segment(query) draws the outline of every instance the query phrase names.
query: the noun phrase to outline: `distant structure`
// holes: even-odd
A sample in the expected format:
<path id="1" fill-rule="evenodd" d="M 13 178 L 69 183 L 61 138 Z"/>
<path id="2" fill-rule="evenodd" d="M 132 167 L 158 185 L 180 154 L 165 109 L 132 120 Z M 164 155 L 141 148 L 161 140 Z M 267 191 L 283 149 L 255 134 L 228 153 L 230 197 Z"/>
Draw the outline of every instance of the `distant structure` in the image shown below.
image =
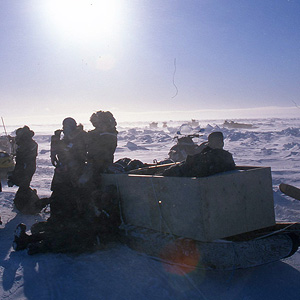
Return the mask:
<path id="1" fill-rule="evenodd" d="M 167 122 L 163 122 L 163 126 L 161 127 L 166 128 L 167 128 Z"/>
<path id="2" fill-rule="evenodd" d="M 245 128 L 243 129 L 252 128 L 257 128 L 251 124 L 245 123 L 240 123 L 232 121 L 225 120 L 223 124 L 223 127 L 232 128 Z"/>
<path id="3" fill-rule="evenodd" d="M 193 127 L 195 127 L 199 126 L 199 121 L 195 120 L 196 119 L 192 119 L 190 120 L 192 121 L 187 124 Z"/>
<path id="4" fill-rule="evenodd" d="M 153 122 L 149 124 L 150 128 L 157 128 L 158 127 L 158 123 L 157 122 Z"/>

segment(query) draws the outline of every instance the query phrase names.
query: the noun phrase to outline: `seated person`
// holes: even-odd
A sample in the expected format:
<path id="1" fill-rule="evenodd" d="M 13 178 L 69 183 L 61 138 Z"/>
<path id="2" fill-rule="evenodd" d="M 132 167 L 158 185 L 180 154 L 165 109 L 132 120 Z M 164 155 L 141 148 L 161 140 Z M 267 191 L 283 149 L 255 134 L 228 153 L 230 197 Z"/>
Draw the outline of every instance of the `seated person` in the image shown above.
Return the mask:
<path id="1" fill-rule="evenodd" d="M 203 177 L 212 175 L 218 173 L 233 170 L 235 169 L 235 164 L 232 155 L 227 151 L 223 149 L 224 144 L 222 132 L 212 132 L 208 137 L 208 141 L 199 146 L 202 148 L 201 152 L 191 156 L 188 156 L 186 160 L 178 165 L 170 167 L 161 174 L 164 176 L 194 177 Z"/>

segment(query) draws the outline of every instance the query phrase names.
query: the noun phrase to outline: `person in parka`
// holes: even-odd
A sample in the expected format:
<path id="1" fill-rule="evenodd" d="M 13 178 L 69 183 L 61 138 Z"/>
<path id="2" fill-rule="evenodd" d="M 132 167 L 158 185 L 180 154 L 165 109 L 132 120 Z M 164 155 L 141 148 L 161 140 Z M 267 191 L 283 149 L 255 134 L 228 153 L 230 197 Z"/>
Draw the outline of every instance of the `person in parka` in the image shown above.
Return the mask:
<path id="1" fill-rule="evenodd" d="M 101 178 L 100 174 L 106 172 L 109 166 L 113 163 L 114 157 L 114 153 L 116 149 L 117 145 L 117 133 L 116 127 L 117 123 L 111 112 L 107 111 L 99 111 L 91 115 L 90 120 L 95 129 L 88 132 L 87 139 L 87 160 L 92 169 L 92 176 L 94 184 L 99 187 Z"/>
<path id="2" fill-rule="evenodd" d="M 208 137 L 208 141 L 200 145 L 201 152 L 191 156 L 187 156 L 186 160 L 180 164 L 171 167 L 165 170 L 162 175 L 165 176 L 194 177 L 204 177 L 213 175 L 222 172 L 230 171 L 235 169 L 235 163 L 231 153 L 223 149 L 224 145 L 224 140 L 222 132 L 212 132 Z"/>
<path id="3" fill-rule="evenodd" d="M 34 133 L 29 127 L 25 125 L 25 126 L 16 130 L 16 134 L 15 141 L 17 146 L 16 151 L 16 162 L 15 167 L 12 173 L 8 178 L 8 186 L 18 185 L 20 189 L 28 189 L 30 185 L 33 176 L 36 170 L 36 159 L 38 152 L 38 145 L 33 139 Z"/>
<path id="4" fill-rule="evenodd" d="M 80 196 L 79 179 L 84 170 L 86 161 L 86 133 L 83 129 L 82 125 L 77 125 L 76 121 L 72 118 L 68 117 L 63 120 L 63 130 L 56 130 L 55 133 L 51 138 L 51 150 L 50 155 L 52 164 L 55 168 L 53 179 L 51 185 L 52 194 L 50 198 L 50 219 L 58 218 L 59 220 L 67 218 L 72 218 L 78 216 L 80 203 Z M 61 139 L 61 133 L 63 133 L 63 137 Z"/>
<path id="5" fill-rule="evenodd" d="M 35 189 L 30 189 L 30 184 L 33 176 L 36 170 L 36 160 L 38 148 L 38 144 L 33 140 L 34 132 L 27 126 L 25 126 L 16 130 L 16 134 L 15 141 L 17 146 L 16 151 L 16 163 L 13 172 L 8 177 L 8 186 L 11 187 L 14 185 L 19 186 L 19 188 L 15 195 L 14 202 L 15 206 L 21 213 L 28 214 L 35 214 L 39 212 L 43 208 L 40 204 L 39 198 Z"/>
<path id="6" fill-rule="evenodd" d="M 81 247 L 80 243 L 84 244 L 85 236 L 90 239 L 89 235 L 85 235 L 86 227 L 83 217 L 85 212 L 81 205 L 82 195 L 78 181 L 84 169 L 86 160 L 86 154 L 85 133 L 81 125 L 77 126 L 76 121 L 72 118 L 66 118 L 63 122 L 63 130 L 55 130 L 55 134 L 51 137 L 51 148 L 50 153 L 51 161 L 55 169 L 51 187 L 52 193 L 50 198 L 43 198 L 44 205 L 50 204 L 50 216 L 46 221 L 33 224 L 31 228 L 31 235 L 26 235 L 26 224 L 19 224 L 16 229 L 13 248 L 18 251 L 30 247 L 29 253 L 33 254 L 41 252 L 59 252 L 72 251 Z M 60 136 L 63 132 L 63 137 Z"/>

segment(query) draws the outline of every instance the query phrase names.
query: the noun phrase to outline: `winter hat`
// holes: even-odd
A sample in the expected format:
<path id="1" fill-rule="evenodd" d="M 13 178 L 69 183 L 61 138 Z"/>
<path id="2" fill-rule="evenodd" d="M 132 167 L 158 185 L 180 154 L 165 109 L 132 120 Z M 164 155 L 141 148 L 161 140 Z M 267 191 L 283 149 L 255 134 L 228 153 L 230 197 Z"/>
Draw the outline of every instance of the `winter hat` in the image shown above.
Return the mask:
<path id="1" fill-rule="evenodd" d="M 117 125 L 116 121 L 111 112 L 107 111 L 101 111 L 101 110 L 93 114 L 90 118 L 90 120 L 91 122 L 94 127 L 99 127 L 103 125 L 105 125 L 109 128 L 113 128 Z"/>
<path id="2" fill-rule="evenodd" d="M 23 138 L 32 138 L 34 135 L 34 131 L 30 130 L 30 128 L 29 127 L 25 125 L 24 127 L 20 128 L 19 127 L 16 131 L 16 136 L 18 139 Z"/>
<path id="3" fill-rule="evenodd" d="M 64 119 L 62 123 L 63 126 L 66 127 L 74 128 L 75 129 L 77 125 L 76 121 L 72 118 L 70 117 L 68 117 Z"/>
<path id="4" fill-rule="evenodd" d="M 208 137 L 208 145 L 210 148 L 217 149 L 223 149 L 224 143 L 223 138 L 224 140 L 223 133 L 221 132 L 212 132 Z"/>
<path id="5" fill-rule="evenodd" d="M 209 141 L 213 139 L 217 139 L 222 140 L 224 139 L 223 134 L 222 132 L 216 131 L 217 132 L 212 132 L 208 137 L 208 141 Z"/>

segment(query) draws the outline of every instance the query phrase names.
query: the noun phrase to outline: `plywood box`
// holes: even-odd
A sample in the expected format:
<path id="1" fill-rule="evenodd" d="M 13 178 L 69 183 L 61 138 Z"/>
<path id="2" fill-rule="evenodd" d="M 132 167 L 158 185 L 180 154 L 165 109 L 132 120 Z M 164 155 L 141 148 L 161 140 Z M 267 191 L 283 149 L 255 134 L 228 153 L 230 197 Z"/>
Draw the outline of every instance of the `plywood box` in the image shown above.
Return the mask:
<path id="1" fill-rule="evenodd" d="M 253 230 L 275 225 L 275 221 L 271 171 L 269 167 L 262 167 L 217 174 L 213 176 L 200 178 L 176 177 L 168 177 L 145 175 L 107 174 L 103 175 L 103 184 L 116 184 L 120 196 L 123 215 L 125 223 L 152 229 L 202 241 L 210 241 Z"/>

